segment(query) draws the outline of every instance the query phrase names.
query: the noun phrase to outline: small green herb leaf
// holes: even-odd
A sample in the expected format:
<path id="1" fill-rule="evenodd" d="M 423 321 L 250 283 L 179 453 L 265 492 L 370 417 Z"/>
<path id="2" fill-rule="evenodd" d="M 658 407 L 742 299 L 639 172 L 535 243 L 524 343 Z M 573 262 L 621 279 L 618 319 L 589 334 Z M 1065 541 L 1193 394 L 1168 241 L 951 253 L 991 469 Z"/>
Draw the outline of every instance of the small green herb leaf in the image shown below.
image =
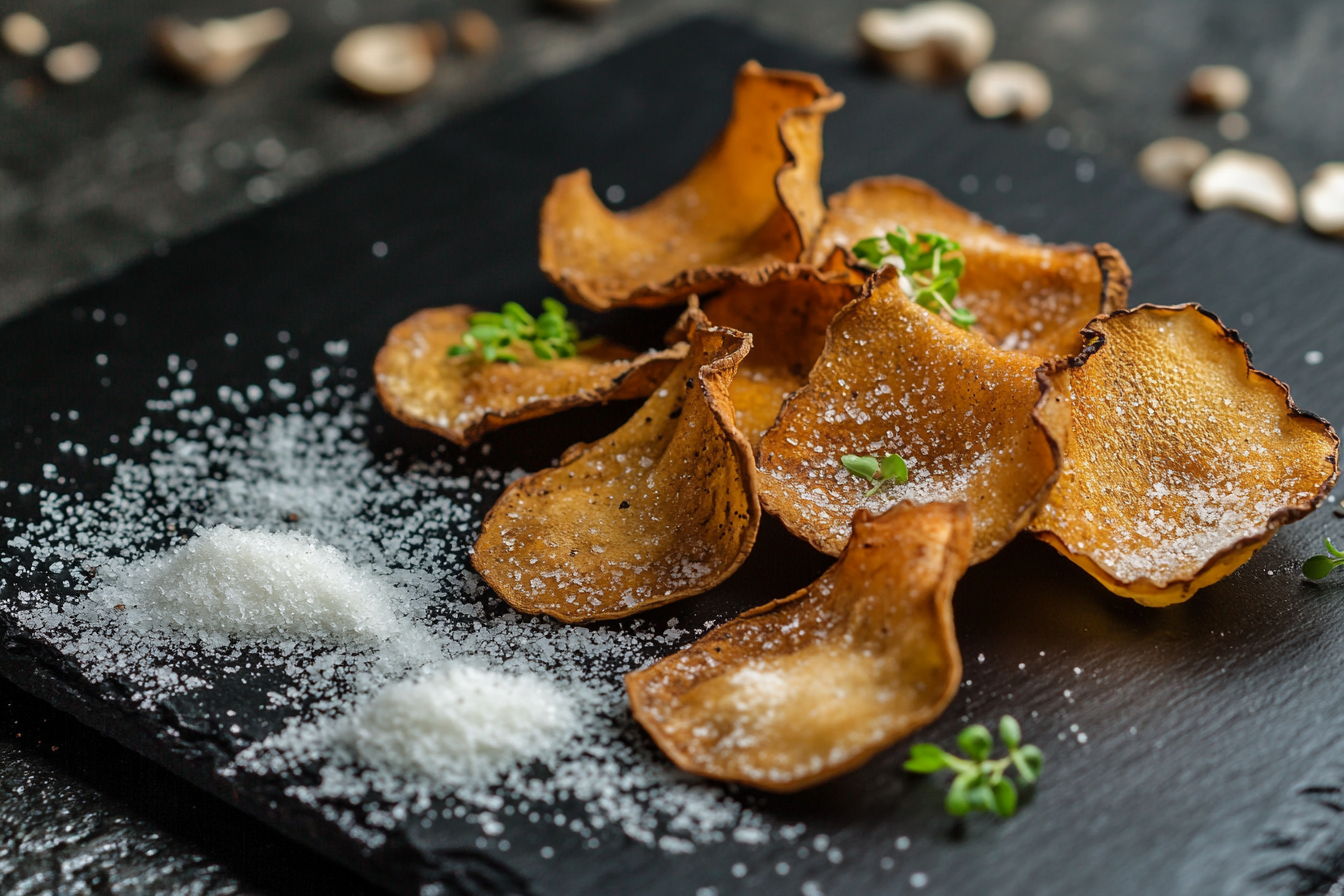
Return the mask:
<path id="1" fill-rule="evenodd" d="M 1303 573 L 1307 578 L 1315 580 L 1325 579 L 1333 569 L 1344 564 L 1344 553 L 1335 548 L 1327 536 L 1324 541 L 1328 553 L 1314 556 L 1305 561 L 1302 569 Z"/>
<path id="2" fill-rule="evenodd" d="M 1043 753 L 1033 745 L 1020 745 L 1021 735 L 1020 726 L 1010 715 L 1000 719 L 1000 734 L 1008 748 L 1008 756 L 992 760 L 993 738 L 988 729 L 981 725 L 967 726 L 958 737 L 958 745 L 967 758 L 962 758 L 944 751 L 932 743 L 914 744 L 904 767 L 908 772 L 928 774 L 948 768 L 956 772 L 944 802 L 949 814 L 960 817 L 972 812 L 989 812 L 1005 818 L 1014 816 L 1019 807 L 1019 785 L 1031 787 L 1039 777 L 1043 762 Z M 1007 776 L 1009 769 L 1017 771 L 1017 783 Z"/>
<path id="3" fill-rule="evenodd" d="M 881 460 L 880 470 L 883 481 L 890 480 L 898 484 L 905 484 L 908 479 L 908 470 L 904 459 L 898 455 L 888 455 Z"/>
<path id="4" fill-rule="evenodd" d="M 958 745 L 964 754 L 977 762 L 987 760 L 993 748 L 993 739 L 988 729 L 981 725 L 971 725 L 964 729 L 958 737 Z"/>
<path id="5" fill-rule="evenodd" d="M 470 329 L 462 336 L 460 345 L 451 346 L 448 351 L 450 358 L 479 353 L 485 361 L 518 362 L 518 356 L 512 351 L 502 350 L 516 342 L 527 342 L 538 360 L 574 357 L 577 353 L 578 328 L 567 319 L 567 308 L 553 298 L 542 299 L 542 313 L 535 317 L 516 302 L 505 302 L 500 312 L 476 312 L 469 317 Z"/>
<path id="6" fill-rule="evenodd" d="M 853 474 L 869 481 L 873 481 L 877 476 L 880 470 L 880 463 L 875 457 L 867 456 L 844 455 L 841 459 L 842 464 Z"/>

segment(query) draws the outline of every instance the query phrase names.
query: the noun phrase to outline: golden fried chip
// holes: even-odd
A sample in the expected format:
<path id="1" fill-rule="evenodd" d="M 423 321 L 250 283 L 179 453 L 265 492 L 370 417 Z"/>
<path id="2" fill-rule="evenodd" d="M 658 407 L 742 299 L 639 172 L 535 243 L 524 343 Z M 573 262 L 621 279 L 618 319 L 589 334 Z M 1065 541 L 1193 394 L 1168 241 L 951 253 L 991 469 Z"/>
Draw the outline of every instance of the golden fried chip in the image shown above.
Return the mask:
<path id="1" fill-rule="evenodd" d="M 951 600 L 956 584 L 968 565 L 973 527 L 967 504 L 904 502 L 876 518 L 861 508 L 854 516 L 853 536 L 841 557 L 818 581 L 793 595 L 748 612 L 651 667 L 626 676 L 632 712 L 670 759 L 686 771 L 776 791 L 795 791 L 847 772 L 936 718 L 953 698 L 960 680 L 961 661 L 954 633 Z"/>
<path id="2" fill-rule="evenodd" d="M 464 305 L 422 310 L 392 328 L 374 366 L 378 395 L 388 412 L 409 425 L 430 430 L 466 447 L 492 429 L 576 407 L 650 395 L 685 355 L 686 345 L 640 355 L 606 341 L 580 352 L 577 357 L 540 360 L 522 342 L 510 347 L 519 355 L 519 363 L 487 362 L 474 355 L 449 358 L 447 349 L 460 343 L 475 309 Z"/>
<path id="3" fill-rule="evenodd" d="M 508 488 L 488 514 L 473 553 L 473 564 L 490 586 L 514 608 L 574 623 L 620 617 L 706 591 L 736 571 L 752 548 L 761 517 L 752 447 L 734 424 L 728 386 L 751 345 L 751 336 L 731 329 L 698 325 L 692 326 L 688 354 L 632 418 L 617 431 L 600 441 L 570 447 L 556 467 L 522 478 Z"/>
<path id="4" fill-rule="evenodd" d="M 838 556 L 850 536 L 850 519 L 858 508 L 881 512 L 898 502 L 969 501 L 975 519 L 971 563 L 986 561 L 1027 524 L 1045 498 L 1057 474 L 1058 453 L 1068 429 L 1068 393 L 1064 362 L 1045 362 L 1025 354 L 996 349 L 977 334 L 962 330 L 915 304 L 899 289 L 894 268 L 887 266 L 871 278 L 860 297 L 832 320 L 824 349 L 804 388 L 786 402 L 775 425 L 766 433 L 759 448 L 762 502 L 792 532 L 827 553 Z M 864 496 L 868 483 L 852 475 L 840 462 L 843 455 L 877 456 L 900 455 L 908 466 L 908 483 L 888 485 L 871 497 Z"/>
<path id="5" fill-rule="evenodd" d="M 843 105 L 843 95 L 835 94 L 815 75 L 765 69 L 751 61 L 741 68 L 736 80 L 732 115 L 723 132 L 687 177 L 644 206 L 627 212 L 610 212 L 593 191 L 587 169 L 558 177 L 544 203 L 541 217 L 540 262 L 542 270 L 574 301 L 599 311 L 623 305 L 655 306 L 673 303 L 691 293 L 709 291 L 736 277 L 763 279 L 786 263 L 797 262 L 818 229 L 825 210 L 819 184 L 822 149 L 821 135 L 824 116 Z"/>
<path id="6" fill-rule="evenodd" d="M 1079 332 L 1094 316 L 1125 307 L 1132 275 L 1119 252 L 1110 246 L 1051 245 L 1013 235 L 948 200 L 921 181 L 895 176 L 861 180 L 829 199 L 826 219 L 809 254 L 809 261 L 830 271 L 838 268 L 836 252 L 843 252 L 851 264 L 856 262 L 848 250 L 859 240 L 891 232 L 900 224 L 912 233 L 935 232 L 961 243 L 966 262 L 958 301 L 977 317 L 976 328 L 998 347 L 1046 357 L 1073 356 L 1083 347 Z"/>
<path id="7" fill-rule="evenodd" d="M 760 286 L 744 283 L 734 285 L 706 303 L 704 314 L 716 324 L 753 334 L 753 346 L 729 388 L 738 426 L 755 448 L 765 431 L 774 423 L 785 397 L 805 385 L 808 374 L 825 344 L 826 328 L 837 312 L 856 297 L 856 290 L 843 280 L 837 281 L 809 271 L 781 272 Z"/>
<path id="8" fill-rule="evenodd" d="M 1094 341 L 1083 365 L 1070 371 L 1073 417 L 1061 477 L 1030 529 L 1112 590 L 1148 606 L 1163 606 L 1187 600 L 1195 591 L 1226 576 L 1250 558 L 1280 526 L 1305 516 L 1330 494 L 1338 473 L 1338 438 L 1328 423 L 1295 407 L 1285 384 L 1251 367 L 1249 349 L 1211 313 L 1191 304 L 1173 307 L 1143 306 L 1096 319 L 1085 333 Z"/>

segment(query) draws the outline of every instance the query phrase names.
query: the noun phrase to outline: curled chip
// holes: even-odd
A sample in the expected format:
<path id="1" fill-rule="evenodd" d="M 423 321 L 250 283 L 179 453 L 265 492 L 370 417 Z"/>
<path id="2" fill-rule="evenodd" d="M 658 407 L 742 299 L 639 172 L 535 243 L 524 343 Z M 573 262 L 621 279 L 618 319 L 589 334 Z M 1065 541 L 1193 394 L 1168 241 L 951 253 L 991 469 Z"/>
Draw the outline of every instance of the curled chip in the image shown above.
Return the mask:
<path id="1" fill-rule="evenodd" d="M 881 512 L 898 502 L 969 501 L 975 521 L 971 563 L 986 561 L 1027 524 L 1045 498 L 1057 474 L 1057 459 L 1070 422 L 1065 362 L 1045 362 L 1021 353 L 997 350 L 977 334 L 960 329 L 914 303 L 898 288 L 895 269 L 887 265 L 869 280 L 861 297 L 846 307 L 832 320 L 824 349 L 805 386 L 786 402 L 775 425 L 766 433 L 759 448 L 762 502 L 792 532 L 827 553 L 838 556 L 850 536 L 850 520 L 858 508 Z M 908 481 L 865 495 L 867 484 L 846 470 L 841 457 L 900 455 L 908 469 Z"/>
<path id="2" fill-rule="evenodd" d="M 373 366 L 379 397 L 388 412 L 409 425 L 431 430 L 464 447 L 499 427 L 580 406 L 649 395 L 685 355 L 686 345 L 640 355 L 605 341 L 572 357 L 541 361 L 521 343 L 512 346 L 519 356 L 518 363 L 487 362 L 475 356 L 449 357 L 449 349 L 460 344 L 475 308 L 458 305 L 420 311 L 392 328 Z"/>
<path id="3" fill-rule="evenodd" d="M 738 425 L 753 446 L 758 445 L 764 432 L 773 424 L 786 397 L 803 386 L 812 367 L 824 347 L 827 326 L 838 311 L 855 298 L 856 292 L 847 282 L 830 280 L 819 274 L 804 271 L 795 276 L 784 271 L 759 286 L 739 282 L 709 301 L 703 312 L 713 323 L 753 334 L 753 348 L 740 367 L 729 389 Z"/>
<path id="4" fill-rule="evenodd" d="M 686 771 L 776 791 L 795 791 L 861 766 L 873 755 L 935 719 L 951 701 L 960 681 L 961 661 L 954 634 L 951 601 L 955 586 L 968 564 L 972 535 L 971 513 L 965 503 L 903 504 L 876 518 L 861 508 L 854 516 L 852 538 L 839 560 L 816 582 L 793 595 L 748 612 L 647 669 L 629 674 L 625 680 L 634 714 L 669 758 Z"/>
<path id="5" fill-rule="evenodd" d="M 1030 529 L 1118 594 L 1152 607 L 1180 602 L 1238 568 L 1281 526 L 1305 516 L 1329 495 L 1338 473 L 1338 437 L 1326 422 L 1296 408 L 1282 382 L 1251 367 L 1248 347 L 1206 310 L 1189 304 L 1175 307 L 1143 306 L 1096 319 L 1085 332 L 1092 341 L 1085 362 L 1069 372 L 1074 417 L 1061 477 Z"/>
<path id="6" fill-rule="evenodd" d="M 741 68 L 736 80 L 732 116 L 720 136 L 687 177 L 644 206 L 627 212 L 611 213 L 594 193 L 586 168 L 557 178 L 544 203 L 541 216 L 540 267 L 574 301 L 600 311 L 623 305 L 655 306 L 669 304 L 687 295 L 716 289 L 730 277 L 765 278 L 773 271 L 799 260 L 821 223 L 824 207 L 819 184 L 824 116 L 843 105 L 843 95 L 835 94 L 815 75 L 764 69 L 751 61 Z"/>
<path id="7" fill-rule="evenodd" d="M 523 478 L 509 486 L 487 516 L 472 561 L 487 583 L 516 610 L 577 622 L 620 617 L 708 590 L 737 570 L 753 546 L 761 515 L 751 446 L 735 425 L 728 386 L 751 345 L 750 335 L 697 322 L 691 328 L 687 355 L 626 425 L 600 441 L 570 447 L 557 466 Z"/>
<path id="8" fill-rule="evenodd" d="M 829 199 L 826 219 L 810 253 L 810 261 L 830 271 L 856 262 L 849 249 L 858 241 L 891 232 L 900 224 L 912 233 L 936 232 L 960 243 L 965 257 L 965 273 L 961 276 L 959 301 L 976 316 L 976 328 L 998 347 L 1045 357 L 1074 356 L 1083 347 L 1079 332 L 1096 315 L 1125 307 L 1131 275 L 1120 253 L 1109 245 L 1051 245 L 1013 235 L 948 200 L 921 181 L 895 176 L 861 180 Z"/>

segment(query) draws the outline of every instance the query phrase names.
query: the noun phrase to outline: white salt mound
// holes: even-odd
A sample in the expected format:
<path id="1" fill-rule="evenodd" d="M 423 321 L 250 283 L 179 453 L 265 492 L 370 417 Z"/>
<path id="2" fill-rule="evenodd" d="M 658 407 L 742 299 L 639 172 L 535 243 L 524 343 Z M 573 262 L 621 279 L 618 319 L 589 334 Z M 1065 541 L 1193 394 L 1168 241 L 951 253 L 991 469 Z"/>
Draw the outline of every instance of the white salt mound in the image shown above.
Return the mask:
<path id="1" fill-rule="evenodd" d="M 406 634 L 408 628 L 392 611 L 398 595 L 390 585 L 350 564 L 340 551 L 299 533 L 273 533 L 218 525 L 203 532 L 167 556 L 151 557 L 125 569 L 100 596 L 106 602 L 124 603 L 132 621 L 155 627 L 209 635 L 298 640 L 313 638 L 385 641 Z"/>
<path id="2" fill-rule="evenodd" d="M 361 759 L 375 768 L 403 775 L 422 775 L 443 783 L 468 783 L 490 781 L 520 762 L 550 754 L 578 731 L 579 721 L 574 701 L 552 684 L 532 674 L 510 675 L 457 663 L 437 670 L 422 678 L 398 682 L 385 687 L 349 721 L 343 739 Z"/>

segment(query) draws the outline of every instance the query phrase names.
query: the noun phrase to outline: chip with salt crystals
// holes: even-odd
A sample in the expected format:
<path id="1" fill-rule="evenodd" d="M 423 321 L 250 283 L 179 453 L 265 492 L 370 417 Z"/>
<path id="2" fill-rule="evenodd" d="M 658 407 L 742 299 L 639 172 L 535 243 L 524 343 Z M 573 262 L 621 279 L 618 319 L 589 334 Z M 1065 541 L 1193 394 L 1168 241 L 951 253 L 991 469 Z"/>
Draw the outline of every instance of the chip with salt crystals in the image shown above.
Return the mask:
<path id="1" fill-rule="evenodd" d="M 716 324 L 753 334 L 753 348 L 741 365 L 729 389 L 739 429 L 745 433 L 753 447 L 758 445 L 765 431 L 773 424 L 786 397 L 806 384 L 807 376 L 824 347 L 827 326 L 838 311 L 858 294 L 847 282 L 830 279 L 815 272 L 781 272 L 761 285 L 737 283 L 707 302 L 704 314 Z"/>
<path id="2" fill-rule="evenodd" d="M 899 224 L 912 233 L 935 232 L 960 243 L 965 260 L 958 301 L 976 316 L 975 328 L 999 347 L 1045 357 L 1073 356 L 1083 347 L 1079 331 L 1096 315 L 1125 307 L 1132 275 L 1119 252 L 1109 245 L 1053 245 L 1009 233 L 952 202 L 921 181 L 893 175 L 857 181 L 842 193 L 829 197 L 826 218 L 809 254 L 809 261 L 829 271 L 858 264 L 850 249 L 860 240 L 892 232 Z"/>
<path id="3" fill-rule="evenodd" d="M 1065 364 L 994 348 L 979 334 L 968 332 L 915 304 L 899 287 L 895 268 L 886 266 L 868 281 L 860 298 L 843 309 L 830 324 L 825 347 L 804 388 L 789 398 L 759 447 L 762 502 L 767 510 L 779 517 L 788 529 L 824 552 L 838 556 L 850 537 L 850 519 L 859 507 L 880 513 L 898 502 L 969 501 L 975 519 L 971 563 L 984 562 L 1023 529 L 1044 500 L 1056 476 L 1058 455 L 1070 422 Z M 845 455 L 904 458 L 908 481 L 888 481 L 874 494 L 841 463 Z"/>
<path id="4" fill-rule="evenodd" d="M 843 104 L 843 95 L 834 93 L 815 75 L 766 69 L 750 61 L 737 74 L 731 118 L 722 133 L 687 177 L 644 206 L 627 212 L 610 212 L 593 191 L 589 172 L 585 168 L 557 178 L 544 202 L 541 215 L 540 268 L 574 301 L 600 311 L 625 305 L 655 306 L 673 303 L 690 294 L 713 290 L 732 277 L 764 278 L 773 271 L 799 261 L 821 223 L 824 205 L 819 183 L 823 118 Z"/>
<path id="5" fill-rule="evenodd" d="M 473 564 L 490 586 L 515 609 L 575 623 L 620 617 L 706 591 L 728 577 L 742 564 L 754 543 L 761 516 L 752 448 L 735 424 L 728 386 L 752 343 L 749 335 L 697 321 L 690 326 L 688 354 L 626 424 L 605 439 L 568 448 L 559 465 L 514 481 L 487 515 L 473 553 Z"/>
<path id="6" fill-rule="evenodd" d="M 861 509 L 854 516 L 852 537 L 840 558 L 817 582 L 794 594 L 749 612 L 705 635 L 690 646 L 625 679 L 633 713 L 669 758 L 686 771 L 775 791 L 795 791 L 859 767 L 878 752 L 934 720 L 954 697 L 960 680 L 961 661 L 954 633 L 951 600 L 956 584 L 968 566 L 973 525 L 966 503 L 903 503 L 876 517 Z"/>
<path id="7" fill-rule="evenodd" d="M 1178 603 L 1237 569 L 1282 526 L 1308 514 L 1329 495 L 1338 474 L 1338 437 L 1328 423 L 1295 407 L 1285 384 L 1251 366 L 1248 347 L 1213 315 L 1194 304 L 1171 307 L 1146 305 L 1093 320 L 1085 334 L 1092 340 L 1084 363 L 1069 371 L 1074 421 L 1065 445 L 1062 475 L 1030 529 L 1112 590 L 1151 607 Z"/>
<path id="8" fill-rule="evenodd" d="M 517 362 L 488 362 L 476 355 L 448 356 L 449 348 L 460 345 L 476 309 L 463 305 L 421 310 L 393 328 L 373 364 L 378 394 L 387 412 L 409 425 L 430 430 L 466 447 L 493 429 L 575 407 L 648 396 L 685 355 L 686 345 L 640 354 L 606 341 L 582 349 L 575 357 L 541 360 L 521 341 L 509 347 L 519 357 Z"/>

